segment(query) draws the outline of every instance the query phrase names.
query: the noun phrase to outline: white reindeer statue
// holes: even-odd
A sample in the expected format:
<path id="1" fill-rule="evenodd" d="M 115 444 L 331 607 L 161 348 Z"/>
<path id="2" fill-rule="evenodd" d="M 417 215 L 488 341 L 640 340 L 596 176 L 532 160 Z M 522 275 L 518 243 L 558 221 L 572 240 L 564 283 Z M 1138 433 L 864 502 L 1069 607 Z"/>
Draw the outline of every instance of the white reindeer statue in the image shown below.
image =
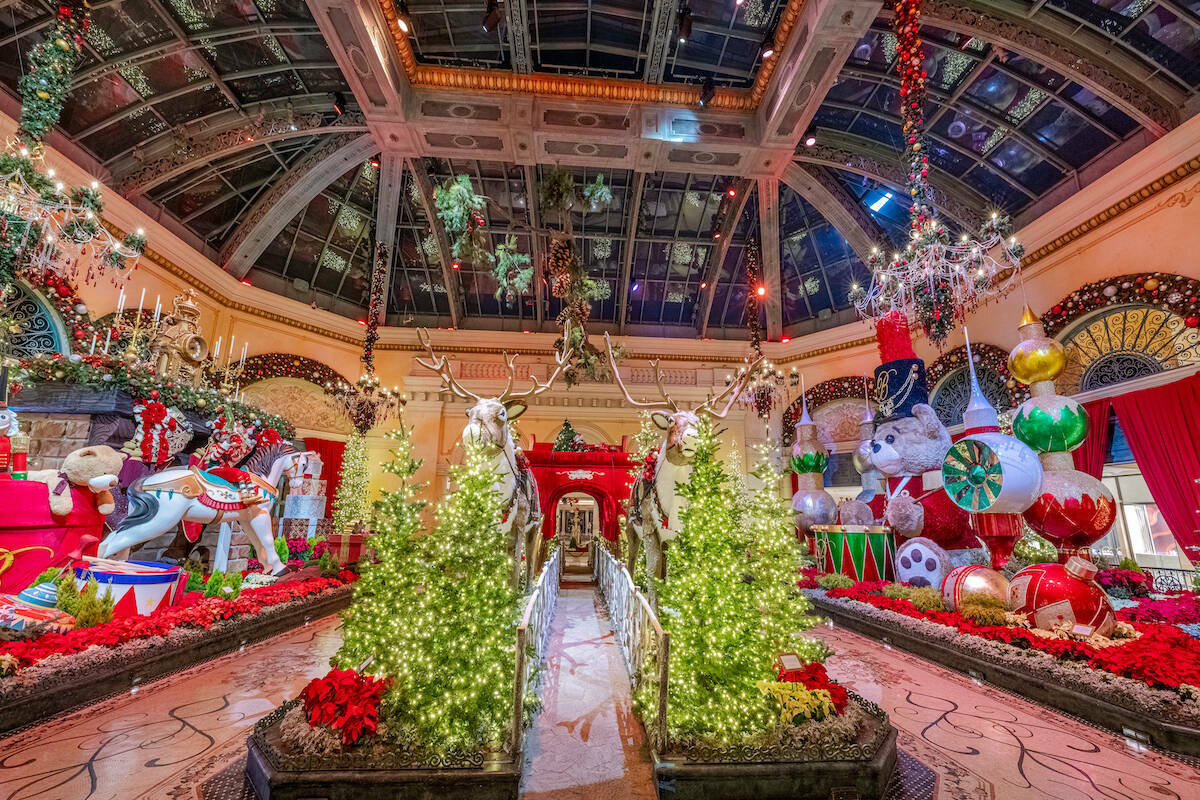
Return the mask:
<path id="1" fill-rule="evenodd" d="M 662 401 L 635 401 L 623 382 L 612 351 L 611 342 L 606 332 L 605 337 L 608 355 L 616 381 L 630 406 L 651 410 L 651 420 L 667 435 L 659 449 L 653 479 L 639 477 L 632 486 L 625 531 L 629 541 L 628 566 L 630 573 L 634 572 L 641 545 L 645 545 L 647 577 L 666 579 L 666 544 L 677 535 L 679 514 L 687 505 L 677 493 L 677 485 L 689 481 L 701 414 L 713 419 L 724 419 L 754 371 L 762 360 L 761 356 L 743 369 L 721 393 L 708 399 L 694 410 L 681 410 L 666 390 L 658 359 L 650 362 Z M 725 405 L 719 412 L 715 406 L 723 401 Z M 651 586 L 651 601 L 656 600 Z"/>
<path id="2" fill-rule="evenodd" d="M 439 375 L 445 388 L 460 398 L 475 402 L 466 412 L 469 421 L 462 431 L 462 441 L 482 443 L 493 460 L 493 469 L 498 477 L 493 487 L 504 503 L 502 527 L 508 536 L 508 550 L 513 561 L 512 584 L 518 588 L 523 574 L 527 586 L 531 586 L 541 567 L 540 527 L 542 519 L 536 482 L 529 467 L 518 461 L 516 447 L 509 430 L 508 422 L 519 417 L 527 408 L 525 401 L 548 391 L 570 361 L 573 350 L 564 345 L 564 352 L 556 355 L 555 368 L 543 384 L 532 378 L 533 385 L 526 391 L 513 391 L 515 355 L 503 354 L 508 377 L 504 391 L 495 398 L 484 398 L 464 388 L 454 377 L 446 357 L 435 354 L 426 329 L 418 329 L 418 339 L 429 354 L 431 361 L 416 359 L 418 363 Z M 570 341 L 569 325 L 563 337 L 564 344 Z M 521 563 L 522 550 L 525 555 L 524 569 Z"/>

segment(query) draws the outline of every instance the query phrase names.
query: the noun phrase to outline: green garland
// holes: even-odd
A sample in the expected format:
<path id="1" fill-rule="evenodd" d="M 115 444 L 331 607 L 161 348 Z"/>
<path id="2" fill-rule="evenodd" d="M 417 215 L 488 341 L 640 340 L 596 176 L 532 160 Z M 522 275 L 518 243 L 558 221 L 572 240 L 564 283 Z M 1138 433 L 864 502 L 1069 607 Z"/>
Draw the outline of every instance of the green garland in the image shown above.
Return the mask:
<path id="1" fill-rule="evenodd" d="M 448 237 L 452 240 L 452 256 L 457 261 L 483 266 L 490 266 L 494 260 L 487 248 L 488 241 L 483 214 L 486 208 L 486 198 L 475 193 L 469 177 L 464 174 L 448 180 L 434 191 L 434 200 L 437 216 L 441 221 Z"/>
<path id="2" fill-rule="evenodd" d="M 174 381 L 162 382 L 150 367 L 138 364 L 128 364 L 116 358 L 97 355 L 66 358 L 60 353 L 44 353 L 21 361 L 19 370 L 15 371 L 11 384 L 12 391 L 17 394 L 24 384 L 48 383 L 71 384 L 98 389 L 116 388 L 129 394 L 137 401 L 157 400 L 170 407 L 193 411 L 212 418 L 223 414 L 231 422 L 235 420 L 247 425 L 272 427 L 288 440 L 295 436 L 295 428 L 288 420 L 253 406 L 228 400 L 214 389 L 194 387 Z"/>
<path id="3" fill-rule="evenodd" d="M 38 153 L 46 136 L 58 122 L 68 95 L 79 58 L 83 36 L 90 23 L 90 8 L 86 2 L 60 3 L 54 28 L 44 41 L 35 47 L 28 55 L 29 71 L 17 82 L 22 98 L 21 116 L 17 136 L 31 150 Z"/>
<path id="4" fill-rule="evenodd" d="M 511 305 L 517 295 L 527 292 L 530 288 L 533 275 L 533 269 L 530 255 L 518 252 L 515 235 L 510 234 L 505 241 L 496 247 L 496 252 L 494 274 L 497 282 L 496 299 L 503 300 Z"/>

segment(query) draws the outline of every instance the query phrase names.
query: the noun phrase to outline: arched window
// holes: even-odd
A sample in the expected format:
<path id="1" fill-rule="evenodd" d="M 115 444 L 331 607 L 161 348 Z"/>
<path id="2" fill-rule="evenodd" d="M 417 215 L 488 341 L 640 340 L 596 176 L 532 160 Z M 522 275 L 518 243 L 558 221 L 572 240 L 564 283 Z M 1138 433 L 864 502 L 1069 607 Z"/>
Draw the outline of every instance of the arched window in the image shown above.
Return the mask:
<path id="1" fill-rule="evenodd" d="M 964 366 L 953 370 L 943 377 L 934 388 L 930 403 L 938 417 L 947 427 L 961 424 L 969 400 L 970 392 L 970 380 L 968 368 Z M 1002 412 L 1012 407 L 1011 394 L 1006 384 L 1006 379 L 988 366 L 976 364 L 976 375 L 984 395 L 998 411 Z"/>
<path id="2" fill-rule="evenodd" d="M 1149 305 L 1121 305 L 1107 308 L 1086 317 L 1066 329 L 1060 337 L 1067 353 L 1067 367 L 1058 380 L 1058 391 L 1063 394 L 1073 394 L 1123 382 L 1200 362 L 1200 331 L 1186 326 L 1184 318 L 1177 314 Z"/>
<path id="3" fill-rule="evenodd" d="M 7 305 L 6 315 L 12 318 L 12 323 L 20 327 L 22 331 L 9 337 L 10 353 L 15 358 L 26 358 L 40 353 L 51 352 L 66 353 L 67 336 L 59 317 L 40 294 L 21 281 L 15 281 L 13 287 L 14 295 Z"/>

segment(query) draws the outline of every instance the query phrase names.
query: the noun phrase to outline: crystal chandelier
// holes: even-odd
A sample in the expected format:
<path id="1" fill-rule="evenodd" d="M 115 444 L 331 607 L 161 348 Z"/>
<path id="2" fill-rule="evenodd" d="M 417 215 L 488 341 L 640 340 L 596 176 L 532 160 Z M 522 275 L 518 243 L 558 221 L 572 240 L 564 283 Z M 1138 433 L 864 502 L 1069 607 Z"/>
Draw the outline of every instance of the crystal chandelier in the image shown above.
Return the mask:
<path id="1" fill-rule="evenodd" d="M 924 131 L 925 86 L 924 53 L 919 34 L 920 0 L 896 0 L 894 26 L 898 41 L 897 67 L 902 82 L 899 93 L 906 146 L 905 153 L 906 181 L 912 203 L 910 241 L 903 251 L 894 253 L 890 260 L 875 250 L 868 262 L 873 274 L 869 287 L 854 285 L 849 296 L 861 316 L 877 320 L 890 312 L 899 311 L 917 322 L 930 340 L 939 345 L 981 300 L 1004 293 L 1012 286 L 1019 269 L 1023 248 L 1010 233 L 1010 220 L 1004 215 L 993 212 L 974 239 L 964 234 L 956 241 L 938 218 L 930 202 L 928 143 Z M 991 254 L 998 249 L 1000 260 Z"/>
<path id="2" fill-rule="evenodd" d="M 785 381 L 785 375 L 769 361 L 764 361 L 759 368 L 755 369 L 735 401 L 747 409 L 753 409 L 760 418 L 767 419 L 783 398 Z M 736 379 L 734 375 L 726 375 L 725 380 L 726 387 Z"/>
<path id="3" fill-rule="evenodd" d="M 398 392 L 398 387 L 389 388 L 382 386 L 374 368 L 374 347 L 378 339 L 378 328 L 384 314 L 383 297 L 385 277 L 390 261 L 386 245 L 378 244 L 371 279 L 366 333 L 362 358 L 364 372 L 353 385 L 345 381 L 327 382 L 325 388 L 340 412 L 346 416 L 359 434 L 365 435 L 368 431 L 385 421 L 406 404 L 408 398 Z"/>

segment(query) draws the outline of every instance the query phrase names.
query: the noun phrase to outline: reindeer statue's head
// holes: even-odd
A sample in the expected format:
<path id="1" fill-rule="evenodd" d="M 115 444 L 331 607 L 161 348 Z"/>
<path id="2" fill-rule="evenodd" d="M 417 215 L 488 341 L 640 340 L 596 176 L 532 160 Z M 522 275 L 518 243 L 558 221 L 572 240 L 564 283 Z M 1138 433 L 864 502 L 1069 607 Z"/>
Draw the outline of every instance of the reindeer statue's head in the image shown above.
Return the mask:
<path id="1" fill-rule="evenodd" d="M 709 398 L 694 410 L 680 409 L 665 388 L 664 381 L 658 360 L 650 361 L 657 387 L 662 399 L 657 401 L 638 401 L 632 397 L 622 380 L 612 350 L 611 342 L 606 332 L 605 337 L 608 354 L 614 376 L 628 403 L 635 408 L 649 409 L 653 423 L 666 434 L 660 456 L 676 466 L 690 465 L 695 453 L 701 414 L 713 420 L 725 418 L 753 372 L 762 360 L 761 356 L 740 371 L 737 379 L 733 381 L 719 394 Z M 724 406 L 718 410 L 718 405 L 724 401 Z"/>
<path id="2" fill-rule="evenodd" d="M 516 354 L 510 357 L 506 352 L 503 356 L 507 372 L 507 385 L 499 396 L 492 398 L 482 397 L 466 389 L 455 379 L 445 356 L 435 354 L 426 329 L 418 329 L 419 341 L 429 354 L 431 361 L 417 359 L 418 363 L 441 376 L 444 388 L 461 398 L 475 401 L 467 411 L 468 422 L 463 431 L 463 442 L 480 442 L 493 451 L 511 451 L 514 446 L 509 431 L 508 422 L 519 417 L 527 408 L 526 401 L 548 391 L 569 362 L 572 354 L 571 350 L 556 354 L 555 367 L 544 383 L 532 378 L 532 386 L 524 391 L 513 391 Z M 569 341 L 569 329 L 564 337 L 564 342 Z"/>

